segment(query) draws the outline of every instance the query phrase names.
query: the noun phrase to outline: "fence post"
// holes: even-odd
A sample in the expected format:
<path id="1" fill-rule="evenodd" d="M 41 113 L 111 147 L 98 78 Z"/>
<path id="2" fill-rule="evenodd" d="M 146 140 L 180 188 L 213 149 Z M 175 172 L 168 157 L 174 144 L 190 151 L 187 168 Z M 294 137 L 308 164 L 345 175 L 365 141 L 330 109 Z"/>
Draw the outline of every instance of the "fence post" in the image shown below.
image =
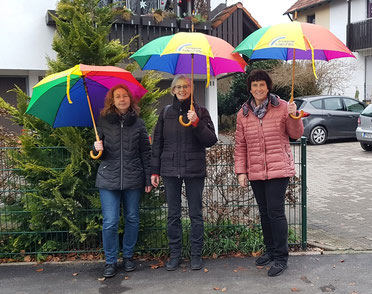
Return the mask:
<path id="1" fill-rule="evenodd" d="M 302 188 L 301 195 L 302 219 L 301 223 L 302 227 L 302 239 L 301 243 L 303 251 L 304 250 L 306 250 L 307 246 L 307 184 L 306 180 L 307 178 L 307 174 L 306 169 L 307 171 L 306 156 L 306 137 L 302 136 L 301 139 L 301 179 L 302 185 L 301 190 Z"/>

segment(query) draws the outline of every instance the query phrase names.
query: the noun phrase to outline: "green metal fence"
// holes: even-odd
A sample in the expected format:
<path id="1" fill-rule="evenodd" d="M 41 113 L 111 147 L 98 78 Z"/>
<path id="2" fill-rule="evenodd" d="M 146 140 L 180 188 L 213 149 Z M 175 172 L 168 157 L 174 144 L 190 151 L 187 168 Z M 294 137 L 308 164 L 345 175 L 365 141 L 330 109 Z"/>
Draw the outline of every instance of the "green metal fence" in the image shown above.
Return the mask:
<path id="1" fill-rule="evenodd" d="M 21 158 L 20 148 L 0 147 L 0 258 L 36 254 L 98 252 L 102 251 L 101 231 L 99 225 L 86 231 L 86 223 L 93 220 L 100 224 L 101 220 L 100 209 L 89 207 L 81 207 L 78 214 L 84 224 L 79 238 L 72 232 L 58 228 L 58 218 L 52 228 L 34 228 L 33 219 L 41 219 L 51 217 L 46 210 L 41 211 L 39 216 L 29 197 L 30 193 L 37 191 L 37 187 L 30 185 L 25 177 L 20 175 L 19 170 L 14 158 Z M 205 188 L 203 197 L 206 239 L 209 247 L 213 250 L 213 246 L 220 242 L 224 242 L 225 234 L 244 234 L 242 230 L 260 231 L 259 216 L 258 209 L 251 188 L 239 188 L 234 172 L 233 149 L 233 144 L 219 144 L 209 149 L 207 153 L 207 164 L 208 176 L 205 182 Z M 290 245 L 306 248 L 307 237 L 306 216 L 306 141 L 304 137 L 299 141 L 291 143 L 296 169 L 296 176 L 292 177 L 286 195 L 286 210 L 290 235 L 289 240 Z M 167 210 L 164 193 L 164 188 L 161 184 L 159 189 L 143 196 L 141 203 L 141 224 L 137 250 L 142 252 L 167 250 L 166 226 Z M 54 169 L 58 171 L 64 169 L 64 165 L 68 162 L 69 153 L 62 147 L 39 148 L 36 152 L 43 152 L 50 155 L 55 163 Z M 190 226 L 188 218 L 187 201 L 183 196 L 182 215 L 182 221 L 184 229 L 184 236 L 183 240 L 185 249 L 189 246 L 187 237 Z M 92 187 L 87 193 L 99 200 L 98 192 Z"/>

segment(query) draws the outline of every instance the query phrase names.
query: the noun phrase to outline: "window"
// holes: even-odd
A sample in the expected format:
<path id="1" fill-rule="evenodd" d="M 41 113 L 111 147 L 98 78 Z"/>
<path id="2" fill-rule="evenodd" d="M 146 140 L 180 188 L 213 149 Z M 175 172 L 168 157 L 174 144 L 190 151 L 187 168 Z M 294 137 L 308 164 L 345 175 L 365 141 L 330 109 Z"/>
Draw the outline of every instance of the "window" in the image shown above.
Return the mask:
<path id="1" fill-rule="evenodd" d="M 364 107 L 361 103 L 354 99 L 344 98 L 344 102 L 346 107 L 346 111 L 355 112 L 361 113 L 364 109 Z"/>
<path id="2" fill-rule="evenodd" d="M 368 105 L 362 113 L 364 116 L 372 117 L 372 104 Z"/>
<path id="3" fill-rule="evenodd" d="M 329 110 L 337 110 L 342 111 L 343 109 L 342 102 L 340 98 L 327 98 L 329 99 L 324 99 L 324 109 Z"/>
<path id="4" fill-rule="evenodd" d="M 307 15 L 307 23 L 315 24 L 315 14 L 311 14 L 313 15 Z"/>
<path id="5" fill-rule="evenodd" d="M 322 100 L 320 99 L 318 100 L 312 101 L 311 104 L 314 108 L 318 109 L 322 109 Z"/>

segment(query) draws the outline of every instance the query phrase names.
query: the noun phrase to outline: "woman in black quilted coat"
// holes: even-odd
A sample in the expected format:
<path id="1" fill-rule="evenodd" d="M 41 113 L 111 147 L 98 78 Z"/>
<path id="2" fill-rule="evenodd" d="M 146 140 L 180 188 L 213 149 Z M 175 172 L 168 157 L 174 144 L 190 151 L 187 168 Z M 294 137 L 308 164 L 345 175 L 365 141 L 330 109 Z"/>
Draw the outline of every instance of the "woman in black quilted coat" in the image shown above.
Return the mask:
<path id="1" fill-rule="evenodd" d="M 139 109 L 134 102 L 131 92 L 125 85 L 118 85 L 109 90 L 105 99 L 105 104 L 97 124 L 97 129 L 101 140 L 94 143 L 95 151 L 102 151 L 102 161 L 97 172 L 96 185 L 99 190 L 103 216 L 103 224 L 102 233 L 106 264 L 103 272 L 104 277 L 113 277 L 117 272 L 117 261 L 119 249 L 118 228 L 120 216 L 120 206 L 122 201 L 124 207 L 125 223 L 123 242 L 123 266 L 125 271 L 132 271 L 136 268 L 132 258 L 134 247 L 137 241 L 139 226 L 139 202 L 144 189 L 147 193 L 151 191 L 150 166 L 151 149 L 148 134 L 143 120 L 138 117 Z"/>
<path id="2" fill-rule="evenodd" d="M 168 236 L 170 251 L 170 259 L 166 266 L 166 270 L 176 270 L 181 260 L 182 238 L 181 211 L 181 189 L 184 181 L 185 185 L 191 223 L 190 239 L 191 247 L 191 268 L 197 270 L 202 268 L 202 253 L 204 226 L 202 211 L 202 197 L 206 172 L 206 147 L 210 147 L 217 142 L 213 124 L 207 109 L 194 104 L 195 111 L 190 110 L 191 85 L 188 76 L 179 75 L 174 78 L 171 86 L 171 90 L 174 97 L 173 104 L 165 107 L 160 114 L 154 133 L 154 138 L 152 147 L 151 170 L 151 181 L 153 186 L 158 187 L 160 175 L 163 179 L 168 207 Z M 179 122 L 179 114 L 193 123 L 189 127 L 184 127 Z"/>

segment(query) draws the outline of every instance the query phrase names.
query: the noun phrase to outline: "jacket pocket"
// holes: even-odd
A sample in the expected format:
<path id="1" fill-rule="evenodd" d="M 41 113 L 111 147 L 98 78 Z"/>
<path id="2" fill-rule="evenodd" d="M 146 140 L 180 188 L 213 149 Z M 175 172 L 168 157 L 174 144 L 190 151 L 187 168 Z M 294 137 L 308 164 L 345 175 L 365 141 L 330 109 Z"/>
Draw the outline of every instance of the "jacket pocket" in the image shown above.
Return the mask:
<path id="1" fill-rule="evenodd" d="M 161 160 L 160 171 L 161 174 L 165 174 L 174 172 L 174 153 L 170 152 L 163 152 L 160 157 Z"/>
<path id="2" fill-rule="evenodd" d="M 206 163 L 205 154 L 203 153 L 199 153 L 193 152 L 195 153 L 185 153 L 186 167 L 186 172 L 191 173 L 202 173 L 205 171 Z"/>

